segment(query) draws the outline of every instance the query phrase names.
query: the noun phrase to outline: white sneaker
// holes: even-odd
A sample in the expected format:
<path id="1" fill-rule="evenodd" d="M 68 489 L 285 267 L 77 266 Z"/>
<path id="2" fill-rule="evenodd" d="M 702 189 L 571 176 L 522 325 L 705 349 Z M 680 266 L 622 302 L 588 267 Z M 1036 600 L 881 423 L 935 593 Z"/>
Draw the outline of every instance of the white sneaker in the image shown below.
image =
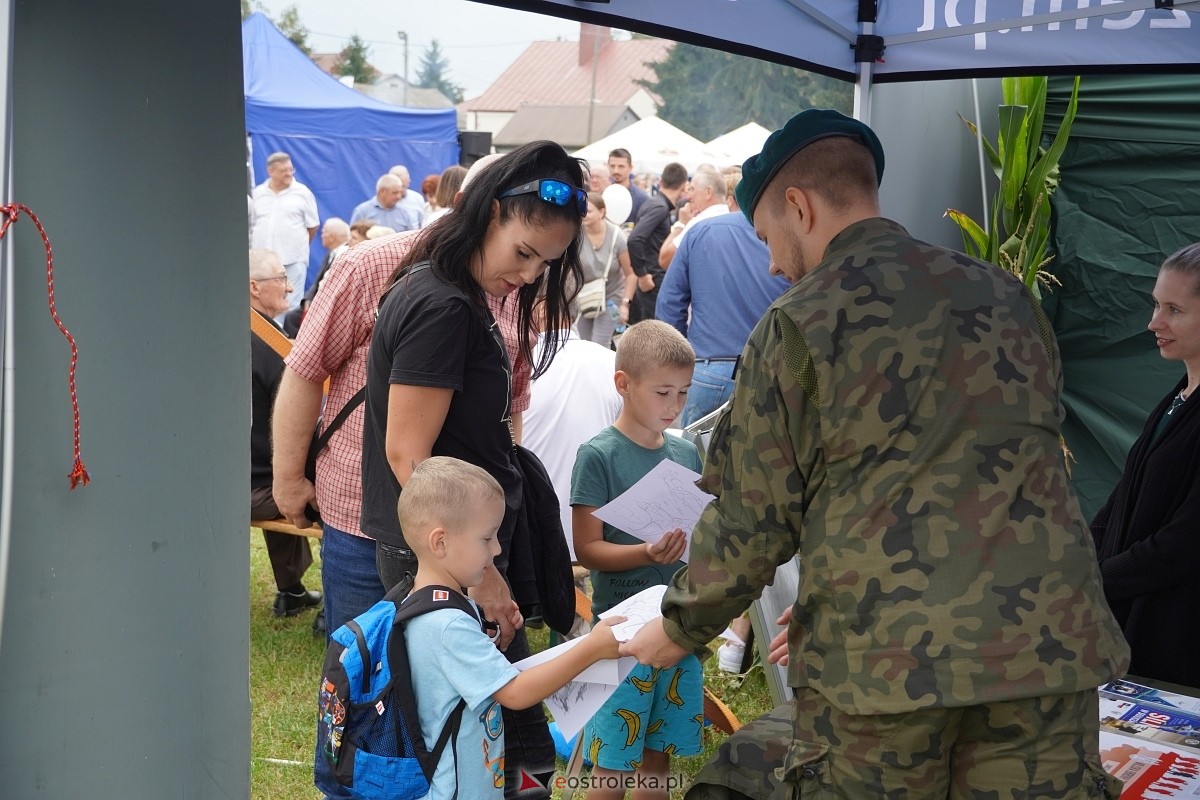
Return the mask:
<path id="1" fill-rule="evenodd" d="M 733 674 L 737 674 L 741 672 L 741 667 L 745 653 L 745 649 L 744 645 L 739 645 L 727 641 L 719 647 L 717 652 L 719 669 L 724 672 Z"/>

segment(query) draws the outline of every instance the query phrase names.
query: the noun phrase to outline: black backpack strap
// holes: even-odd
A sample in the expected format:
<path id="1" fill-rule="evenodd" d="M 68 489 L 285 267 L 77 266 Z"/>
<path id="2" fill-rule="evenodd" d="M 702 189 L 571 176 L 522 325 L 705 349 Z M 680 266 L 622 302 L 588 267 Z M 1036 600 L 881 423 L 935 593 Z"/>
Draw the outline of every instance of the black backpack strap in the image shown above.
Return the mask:
<path id="1" fill-rule="evenodd" d="M 452 750 L 452 760 L 455 772 L 455 786 L 451 800 L 457 800 L 458 794 L 457 749 L 457 737 L 460 727 L 463 714 L 466 708 L 466 703 L 465 699 L 461 699 L 449 716 L 431 753 L 433 763 L 436 767 L 447 744 L 450 743 Z"/>
<path id="2" fill-rule="evenodd" d="M 413 591 L 407 598 L 396 597 L 401 586 L 394 587 L 385 598 L 397 603 L 395 623 L 399 625 L 413 618 L 432 611 L 453 608 L 469 615 L 480 623 L 482 630 L 487 631 L 486 625 L 474 606 L 458 591 L 444 586 L 430 585 Z M 434 772 L 447 744 L 451 744 L 456 781 L 452 800 L 457 800 L 457 754 L 456 741 L 467 702 L 461 698 L 444 725 L 433 748 L 429 750 L 429 761 L 425 769 L 427 779 L 432 782 Z"/>
<path id="3" fill-rule="evenodd" d="M 315 457 L 326 445 L 331 437 L 341 426 L 353 411 L 365 401 L 367 389 L 365 385 L 353 395 L 314 441 L 310 449 L 310 457 Z"/>
<path id="4" fill-rule="evenodd" d="M 458 591 L 445 586 L 429 585 L 412 591 L 406 598 L 395 598 L 389 593 L 388 598 L 397 602 L 396 622 L 405 621 L 429 612 L 449 608 L 458 609 L 478 620 L 479 615 L 470 601 Z"/>

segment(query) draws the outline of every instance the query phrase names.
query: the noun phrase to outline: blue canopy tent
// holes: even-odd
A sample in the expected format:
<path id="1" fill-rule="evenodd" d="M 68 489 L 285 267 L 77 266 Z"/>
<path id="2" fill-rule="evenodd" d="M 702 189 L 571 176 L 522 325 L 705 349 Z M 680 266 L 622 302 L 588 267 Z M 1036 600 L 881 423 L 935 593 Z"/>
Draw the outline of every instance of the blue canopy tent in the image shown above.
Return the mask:
<path id="1" fill-rule="evenodd" d="M 344 85 L 320 69 L 261 13 L 254 13 L 243 22 L 242 35 L 246 128 L 251 148 L 251 170 L 259 183 L 266 174 L 265 161 L 270 152 L 281 151 L 291 154 L 298 179 L 315 193 L 321 220 L 333 215 L 348 219 L 354 206 L 375 194 L 375 181 L 393 165 L 406 165 L 418 186 L 421 178 L 459 162 L 456 110 L 399 108 L 370 98 Z M 313 279 L 325 252 L 317 236 L 310 251 L 309 280 Z"/>

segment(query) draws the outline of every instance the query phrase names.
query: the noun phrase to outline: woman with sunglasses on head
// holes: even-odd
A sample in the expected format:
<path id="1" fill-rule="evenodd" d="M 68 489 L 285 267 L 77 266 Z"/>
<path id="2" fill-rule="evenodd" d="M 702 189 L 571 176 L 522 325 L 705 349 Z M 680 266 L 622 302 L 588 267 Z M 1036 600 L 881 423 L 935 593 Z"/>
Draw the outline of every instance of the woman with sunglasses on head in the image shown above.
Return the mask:
<path id="1" fill-rule="evenodd" d="M 1091 524 L 1107 599 L 1131 648 L 1130 676 L 1160 680 L 1195 688 L 1200 686 L 1200 641 L 1193 631 L 1200 605 L 1195 587 L 1200 553 L 1200 400 L 1193 396 L 1200 385 L 1200 241 L 1180 249 L 1162 263 L 1153 291 L 1153 309 L 1148 326 L 1163 358 L 1183 362 L 1185 374 L 1150 415 L 1142 433 L 1130 450 L 1122 475 L 1109 498 Z"/>
<path id="2" fill-rule="evenodd" d="M 453 456 L 485 468 L 505 490 L 506 512 L 497 535 L 503 550 L 481 585 L 469 594 L 501 628 L 500 645 L 513 663 L 529 654 L 520 613 L 505 580 L 510 544 L 522 502 L 522 480 L 513 446 L 511 404 L 511 367 L 497 323 L 488 306 L 487 296 L 515 304 L 521 355 L 532 364 L 535 378 L 548 367 L 559 346 L 559 332 L 570 328 L 569 303 L 581 276 L 576 243 L 587 208 L 580 163 L 551 141 L 530 142 L 497 160 L 473 177 L 451 212 L 425 230 L 394 274 L 380 304 L 368 357 L 367 398 L 364 426 L 362 531 L 376 540 L 377 565 L 384 588 L 389 590 L 415 572 L 415 562 L 399 528 L 396 505 L 403 486 L 417 465 L 431 456 Z M 534 775 L 553 772 L 555 752 L 540 705 L 521 712 L 503 711 L 506 734 L 506 796 L 517 793 L 521 768 Z M 536 302 L 544 319 L 545 344 L 534 361 Z"/>

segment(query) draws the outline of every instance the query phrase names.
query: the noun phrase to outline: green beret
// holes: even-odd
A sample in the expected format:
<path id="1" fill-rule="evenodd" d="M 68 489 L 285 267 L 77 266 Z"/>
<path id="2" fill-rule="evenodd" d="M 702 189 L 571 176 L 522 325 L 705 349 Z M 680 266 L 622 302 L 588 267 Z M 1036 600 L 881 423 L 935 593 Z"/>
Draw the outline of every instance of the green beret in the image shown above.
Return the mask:
<path id="1" fill-rule="evenodd" d="M 735 190 L 736 199 L 743 213 L 753 224 L 753 212 L 765 188 L 778 171 L 793 155 L 814 142 L 832 136 L 846 136 L 856 138 L 871 151 L 874 158 L 878 180 L 882 179 L 884 164 L 883 148 L 876 134 L 864 123 L 832 109 L 809 109 L 795 115 L 780 129 L 772 133 L 767 139 L 760 154 L 751 157 L 744 162 L 741 180 Z"/>

